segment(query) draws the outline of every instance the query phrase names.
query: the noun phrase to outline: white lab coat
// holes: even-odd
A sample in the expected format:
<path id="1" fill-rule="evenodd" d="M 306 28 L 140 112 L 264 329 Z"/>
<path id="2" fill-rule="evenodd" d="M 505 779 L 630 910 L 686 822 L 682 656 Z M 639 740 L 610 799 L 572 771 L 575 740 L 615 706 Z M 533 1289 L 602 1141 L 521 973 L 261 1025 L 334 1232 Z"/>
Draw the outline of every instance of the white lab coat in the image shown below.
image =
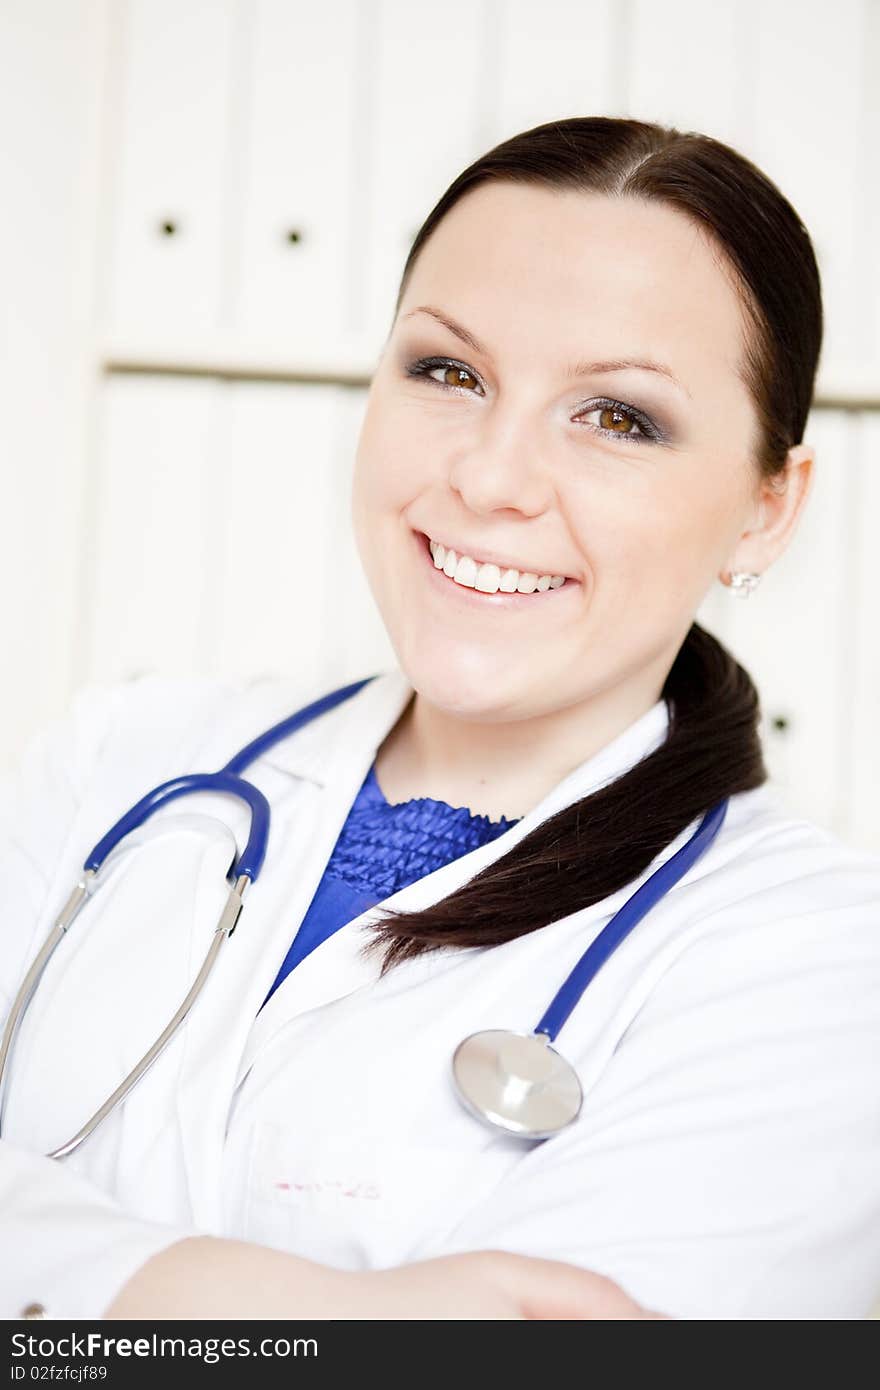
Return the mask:
<path id="1" fill-rule="evenodd" d="M 450 1087 L 450 1057 L 460 1038 L 486 1027 L 530 1030 L 582 951 L 638 885 L 694 833 L 696 819 L 633 884 L 604 901 L 502 946 L 433 952 L 379 977 L 380 961 L 359 956 L 373 908 L 337 932 L 300 963 L 260 1011 L 369 765 L 413 692 L 403 673 L 394 668 L 260 758 L 247 775 L 268 795 L 274 813 L 267 863 L 188 1023 L 117 1112 L 76 1152 L 60 1162 L 42 1156 L 71 1136 L 139 1058 L 175 1010 L 199 967 L 225 899 L 233 829 L 241 844 L 248 814 L 237 802 L 205 792 L 162 809 L 125 850 L 52 959 L 19 1034 L 0 1149 L 0 1316 L 17 1319 L 35 1301 L 53 1318 L 98 1318 L 131 1274 L 163 1246 L 197 1231 L 249 1239 L 347 1269 L 382 1267 L 464 1250 L 494 1248 L 565 1260 L 609 1275 L 641 1302 L 681 1318 L 864 1318 L 880 1287 L 880 858 L 847 846 L 815 824 L 786 815 L 769 786 L 733 797 L 717 841 L 630 935 L 596 977 L 555 1043 L 578 1069 L 586 1098 L 578 1122 L 539 1145 L 492 1133 L 466 1113 Z M 31 744 L 18 777 L 5 788 L 0 827 L 3 950 L 0 954 L 0 1018 L 96 839 L 151 785 L 181 772 L 218 768 L 250 738 L 319 694 L 272 681 L 247 686 L 154 677 L 84 691 L 67 717 Z M 513 829 L 395 894 L 385 904 L 412 909 L 438 900 L 556 811 L 625 771 L 665 738 L 667 711 L 662 701 L 565 778 Z"/>

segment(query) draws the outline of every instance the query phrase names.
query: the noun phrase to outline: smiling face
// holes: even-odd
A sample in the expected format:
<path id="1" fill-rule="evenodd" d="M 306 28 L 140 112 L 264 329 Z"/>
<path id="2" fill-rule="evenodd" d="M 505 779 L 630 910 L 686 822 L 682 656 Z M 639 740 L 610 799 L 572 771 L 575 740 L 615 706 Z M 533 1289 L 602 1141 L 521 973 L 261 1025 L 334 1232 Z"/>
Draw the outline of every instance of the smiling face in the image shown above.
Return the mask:
<path id="1" fill-rule="evenodd" d="M 738 541 L 755 518 L 760 489 L 754 458 L 757 417 L 737 368 L 743 349 L 743 318 L 737 294 L 702 233 L 683 215 L 659 203 L 496 182 L 475 188 L 450 210 L 422 249 L 373 378 L 356 456 L 352 516 L 361 560 L 402 669 L 419 694 L 440 709 L 479 721 L 530 718 L 607 696 L 638 713 L 653 703 L 704 595 L 727 567 L 764 568 Z M 567 580 L 529 593 L 530 581 L 506 576 L 518 592 L 489 594 L 459 584 L 435 566 L 425 536 L 478 562 L 497 560 L 499 578 L 510 568 Z M 597 364 L 648 361 L 665 371 Z M 497 577 L 489 567 L 476 580 L 491 588 Z"/>

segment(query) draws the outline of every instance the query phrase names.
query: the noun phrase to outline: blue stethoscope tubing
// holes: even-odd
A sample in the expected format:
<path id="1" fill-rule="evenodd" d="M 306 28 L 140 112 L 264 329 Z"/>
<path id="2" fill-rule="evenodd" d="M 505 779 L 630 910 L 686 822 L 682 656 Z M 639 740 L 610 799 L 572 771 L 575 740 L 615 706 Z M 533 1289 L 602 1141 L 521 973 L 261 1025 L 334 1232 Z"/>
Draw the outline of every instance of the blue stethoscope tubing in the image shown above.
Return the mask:
<path id="1" fill-rule="evenodd" d="M 452 1058 L 453 1088 L 467 1111 L 496 1131 L 528 1139 L 546 1139 L 572 1121 L 580 1111 L 582 1095 L 577 1073 L 551 1045 L 595 976 L 628 934 L 710 846 L 721 829 L 729 802 L 725 798 L 704 815 L 694 835 L 629 898 L 577 961 L 531 1034 L 502 1029 L 486 1030 L 463 1039 Z M 316 700 L 254 738 L 217 772 L 185 775 L 160 783 L 121 816 L 85 858 L 82 876 L 61 911 L 12 1004 L 0 1046 L 0 1122 L 4 1095 L 2 1085 L 17 1031 L 50 956 L 84 904 L 97 888 L 99 872 L 112 851 L 161 807 L 182 796 L 206 790 L 239 798 L 250 808 L 248 841 L 228 870 L 229 895 L 202 966 L 186 998 L 154 1044 L 116 1090 L 72 1139 L 46 1156 L 62 1159 L 79 1146 L 126 1096 L 178 1030 L 203 987 L 223 942 L 233 934 L 240 916 L 245 889 L 257 879 L 265 861 L 272 817 L 266 795 L 240 774 L 276 743 L 352 696 L 377 677 L 371 676 L 344 686 Z"/>
<path id="2" fill-rule="evenodd" d="M 256 881 L 262 868 L 267 851 L 271 818 L 268 800 L 262 792 L 239 774 L 270 748 L 306 724 L 353 695 L 375 677 L 368 677 L 329 693 L 273 726 L 246 745 L 218 772 L 191 774 L 166 781 L 149 792 L 118 820 L 94 847 L 84 862 L 84 870 L 97 873 L 107 857 L 126 835 L 138 827 L 159 808 L 180 796 L 201 791 L 219 792 L 238 797 L 249 806 L 251 815 L 249 836 L 244 849 L 230 870 L 230 877 L 245 877 L 252 883 Z"/>

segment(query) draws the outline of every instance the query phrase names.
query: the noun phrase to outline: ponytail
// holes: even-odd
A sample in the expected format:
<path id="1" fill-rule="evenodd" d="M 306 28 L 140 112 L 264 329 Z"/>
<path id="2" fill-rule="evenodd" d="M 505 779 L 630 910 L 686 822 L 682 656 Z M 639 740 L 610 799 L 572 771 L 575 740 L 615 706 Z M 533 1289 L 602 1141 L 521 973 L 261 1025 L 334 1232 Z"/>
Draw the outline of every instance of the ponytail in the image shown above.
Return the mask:
<path id="1" fill-rule="evenodd" d="M 695 621 L 677 654 L 662 691 L 670 719 L 664 743 L 617 779 L 545 820 L 509 850 L 440 902 L 412 913 L 383 908 L 384 918 L 373 924 L 366 954 L 385 947 L 382 975 L 400 962 L 444 947 L 491 946 L 512 940 L 605 899 L 633 881 L 690 824 L 723 798 L 761 786 L 767 779 L 759 733 L 760 701 L 751 677 L 718 640 Z"/>

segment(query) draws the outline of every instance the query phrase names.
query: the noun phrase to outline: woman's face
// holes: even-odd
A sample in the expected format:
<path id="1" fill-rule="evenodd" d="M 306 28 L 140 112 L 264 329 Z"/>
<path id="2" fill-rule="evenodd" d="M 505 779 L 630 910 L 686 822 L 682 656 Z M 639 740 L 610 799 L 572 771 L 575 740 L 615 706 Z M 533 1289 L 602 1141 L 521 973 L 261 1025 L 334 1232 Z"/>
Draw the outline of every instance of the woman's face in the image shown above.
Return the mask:
<path id="1" fill-rule="evenodd" d="M 627 684 L 651 704 L 709 586 L 731 565 L 751 567 L 735 547 L 752 519 L 760 490 L 753 459 L 756 427 L 752 402 L 737 372 L 744 335 L 739 301 L 698 228 L 666 205 L 496 182 L 471 191 L 447 214 L 421 252 L 371 385 L 354 468 L 353 520 L 360 557 L 401 667 L 418 692 L 441 709 L 480 720 L 546 715 Z M 477 562 L 457 572 L 478 587 L 463 585 L 434 564 L 426 537 Z M 523 574 L 567 578 L 532 592 Z M 622 364 L 623 359 L 654 363 L 654 369 Z M 482 592 L 499 582 L 517 592 Z"/>

